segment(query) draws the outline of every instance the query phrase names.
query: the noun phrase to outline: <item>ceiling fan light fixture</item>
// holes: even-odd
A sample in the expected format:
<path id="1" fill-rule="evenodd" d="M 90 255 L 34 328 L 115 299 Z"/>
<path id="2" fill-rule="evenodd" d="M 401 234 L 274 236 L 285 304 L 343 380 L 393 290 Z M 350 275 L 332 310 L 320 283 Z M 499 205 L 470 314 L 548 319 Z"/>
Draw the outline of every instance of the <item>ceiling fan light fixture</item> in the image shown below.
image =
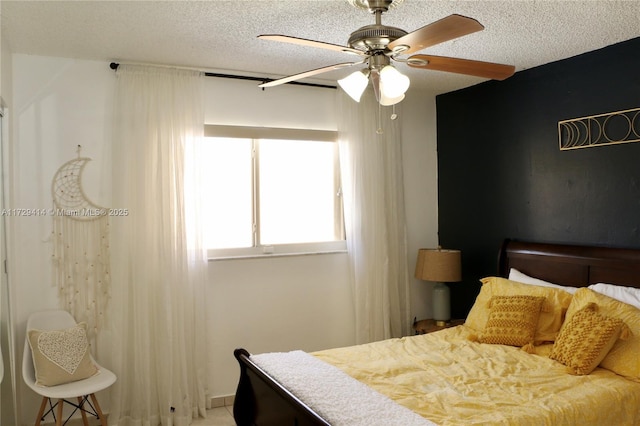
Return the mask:
<path id="1" fill-rule="evenodd" d="M 380 87 L 383 98 L 394 99 L 401 97 L 409 89 L 410 82 L 409 78 L 401 73 L 391 65 L 386 65 L 380 72 Z"/>
<path id="2" fill-rule="evenodd" d="M 387 97 L 383 94 L 381 94 L 379 102 L 381 106 L 391 106 L 396 104 L 402 101 L 405 97 L 404 93 L 398 97 L 394 98 L 391 98 Z"/>
<path id="3" fill-rule="evenodd" d="M 368 76 L 362 71 L 356 71 L 341 80 L 338 80 L 338 83 L 343 90 L 356 102 L 360 102 L 361 97 L 365 90 L 368 84 Z"/>

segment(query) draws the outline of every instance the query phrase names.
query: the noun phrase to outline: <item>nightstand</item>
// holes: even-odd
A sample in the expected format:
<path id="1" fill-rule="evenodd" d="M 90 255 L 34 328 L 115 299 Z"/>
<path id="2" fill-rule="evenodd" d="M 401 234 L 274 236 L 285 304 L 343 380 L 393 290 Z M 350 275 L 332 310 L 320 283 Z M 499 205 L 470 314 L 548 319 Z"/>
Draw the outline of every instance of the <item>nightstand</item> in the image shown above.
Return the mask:
<path id="1" fill-rule="evenodd" d="M 447 328 L 456 326 L 464 324 L 465 320 L 463 319 L 453 319 L 448 322 L 444 325 L 437 325 L 435 320 L 431 319 L 424 319 L 426 320 L 415 321 L 414 319 L 413 328 L 416 335 L 421 334 L 425 334 L 441 330 Z"/>

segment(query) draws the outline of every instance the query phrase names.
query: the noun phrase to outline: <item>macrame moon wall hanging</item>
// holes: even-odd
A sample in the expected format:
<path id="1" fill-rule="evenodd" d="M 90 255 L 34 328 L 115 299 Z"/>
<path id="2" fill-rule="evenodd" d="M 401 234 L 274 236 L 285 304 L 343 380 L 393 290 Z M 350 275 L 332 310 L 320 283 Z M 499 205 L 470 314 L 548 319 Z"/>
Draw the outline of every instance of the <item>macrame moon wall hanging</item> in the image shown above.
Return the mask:
<path id="1" fill-rule="evenodd" d="M 96 347 L 95 337 L 105 321 L 105 312 L 110 296 L 109 224 L 108 209 L 99 206 L 90 201 L 83 190 L 82 173 L 85 166 L 92 159 L 80 156 L 80 146 L 78 146 L 78 157 L 62 165 L 55 174 L 52 183 L 52 194 L 54 206 L 53 219 L 53 258 L 54 280 L 57 286 L 61 305 L 73 315 L 77 322 L 86 322 L 88 335 L 95 351 Z"/>

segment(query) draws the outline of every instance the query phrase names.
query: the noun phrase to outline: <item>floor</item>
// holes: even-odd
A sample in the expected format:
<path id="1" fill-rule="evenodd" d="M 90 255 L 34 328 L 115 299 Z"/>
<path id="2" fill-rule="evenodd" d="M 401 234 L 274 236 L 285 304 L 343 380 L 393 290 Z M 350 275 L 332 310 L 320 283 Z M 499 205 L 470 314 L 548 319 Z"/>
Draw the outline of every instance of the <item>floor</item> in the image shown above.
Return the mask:
<path id="1" fill-rule="evenodd" d="M 232 413 L 232 406 L 221 407 L 207 410 L 207 419 L 201 418 L 195 419 L 190 426 L 235 426 L 236 424 L 233 418 Z"/>
<path id="2" fill-rule="evenodd" d="M 233 411 L 233 406 L 222 406 L 224 407 L 215 408 L 207 410 L 207 418 L 200 418 L 194 419 L 190 426 L 236 426 L 232 413 Z M 71 419 L 68 423 L 69 426 L 82 426 L 82 420 L 79 418 L 75 419 Z M 100 423 L 98 419 L 91 417 L 89 420 L 89 425 L 94 426 L 98 426 Z M 44 424 L 53 425 L 53 421 L 49 423 L 42 423 Z"/>

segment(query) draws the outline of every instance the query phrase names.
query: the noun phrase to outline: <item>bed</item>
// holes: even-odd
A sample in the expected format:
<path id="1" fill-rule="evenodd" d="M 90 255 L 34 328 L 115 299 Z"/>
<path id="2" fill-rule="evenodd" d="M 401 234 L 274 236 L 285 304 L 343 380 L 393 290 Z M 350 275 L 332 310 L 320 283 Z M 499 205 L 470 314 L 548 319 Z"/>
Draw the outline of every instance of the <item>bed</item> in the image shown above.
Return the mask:
<path id="1" fill-rule="evenodd" d="M 240 377 L 234 404 L 234 417 L 238 425 L 322 425 L 383 424 L 414 425 L 521 424 L 640 424 L 640 324 L 640 303 L 640 295 L 628 288 L 640 288 L 640 249 L 550 244 L 505 240 L 499 250 L 496 276 L 483 279 L 483 286 L 465 324 L 433 333 L 307 354 L 295 351 L 289 353 L 251 355 L 246 349 L 237 349 L 234 354 L 240 365 Z M 524 294 L 528 310 L 533 302 L 538 310 L 535 326 L 525 341 L 505 344 L 492 341 L 499 303 L 520 302 Z M 586 326 L 600 333 L 597 342 L 575 355 L 575 333 Z M 588 360 L 580 359 L 585 352 L 595 352 Z M 505 338 L 503 329 L 498 328 L 498 340 Z M 589 339 L 576 339 L 582 344 Z"/>

